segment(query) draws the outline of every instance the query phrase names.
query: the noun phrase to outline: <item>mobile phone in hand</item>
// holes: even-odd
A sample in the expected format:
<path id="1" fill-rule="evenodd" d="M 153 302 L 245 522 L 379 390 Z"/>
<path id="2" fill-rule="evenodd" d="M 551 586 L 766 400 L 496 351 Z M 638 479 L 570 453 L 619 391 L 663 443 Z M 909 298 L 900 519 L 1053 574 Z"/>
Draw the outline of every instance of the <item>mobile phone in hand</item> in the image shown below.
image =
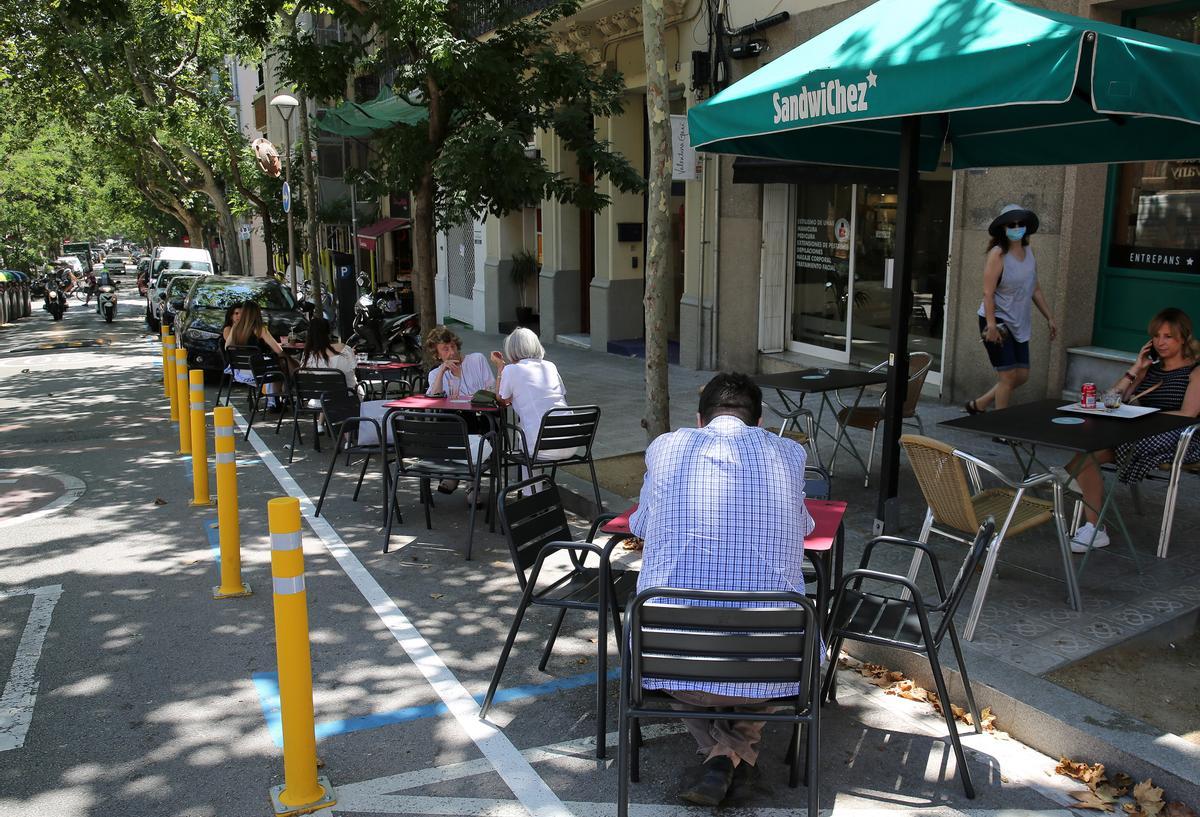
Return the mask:
<path id="1" fill-rule="evenodd" d="M 1151 346 L 1147 353 L 1147 359 L 1153 364 L 1158 364 L 1161 360 L 1160 356 L 1155 347 Z"/>

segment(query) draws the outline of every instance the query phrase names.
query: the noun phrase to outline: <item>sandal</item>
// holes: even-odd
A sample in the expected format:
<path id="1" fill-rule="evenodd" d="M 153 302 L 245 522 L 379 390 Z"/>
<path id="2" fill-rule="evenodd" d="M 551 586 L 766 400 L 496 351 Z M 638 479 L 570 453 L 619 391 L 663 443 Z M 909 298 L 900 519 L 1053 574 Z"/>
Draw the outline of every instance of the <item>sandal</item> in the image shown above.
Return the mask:
<path id="1" fill-rule="evenodd" d="M 983 410 L 978 408 L 974 399 L 968 401 L 963 405 L 969 415 L 973 415 L 983 413 Z"/>

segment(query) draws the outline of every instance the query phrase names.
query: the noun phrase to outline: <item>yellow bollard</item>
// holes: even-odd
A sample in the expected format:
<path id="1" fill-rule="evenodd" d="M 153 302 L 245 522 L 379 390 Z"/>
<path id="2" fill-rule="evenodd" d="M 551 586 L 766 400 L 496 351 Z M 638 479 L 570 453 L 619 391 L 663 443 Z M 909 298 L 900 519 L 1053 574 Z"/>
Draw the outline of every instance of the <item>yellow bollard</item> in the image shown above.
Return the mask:
<path id="1" fill-rule="evenodd" d="M 193 485 L 193 498 L 190 504 L 195 507 L 212 505 L 209 493 L 208 464 L 206 438 L 206 420 L 204 404 L 204 370 L 199 370 L 189 370 L 190 414 L 189 426 L 191 442 Z"/>
<path id="2" fill-rule="evenodd" d="M 168 354 L 173 358 L 173 349 L 174 341 L 170 334 L 170 329 L 162 325 L 161 330 L 162 360 L 164 396 L 171 399 L 171 381 L 168 375 Z M 168 349 L 168 339 L 170 339 L 171 345 L 170 351 Z"/>
<path id="3" fill-rule="evenodd" d="M 295 497 L 271 499 L 268 503 L 280 706 L 284 748 L 284 785 L 271 788 L 272 801 L 277 815 L 302 814 L 331 806 L 337 801 L 328 779 L 318 777 L 312 687 L 312 675 L 299 502 Z"/>
<path id="4" fill-rule="evenodd" d="M 175 404 L 177 409 L 180 447 L 178 453 L 187 454 L 191 453 L 189 398 L 189 386 L 186 350 L 178 347 L 175 351 Z"/>
<path id="5" fill-rule="evenodd" d="M 165 375 L 168 385 L 168 397 L 170 404 L 170 421 L 178 421 L 178 405 L 176 401 L 176 381 L 175 362 L 176 358 L 175 339 L 173 335 L 167 334 L 164 341 L 165 363 Z"/>
<path id="6" fill-rule="evenodd" d="M 214 410 L 214 439 L 220 555 L 221 584 L 213 589 L 213 599 L 233 598 L 252 595 L 251 587 L 241 580 L 240 531 L 235 451 L 233 408 L 229 406 L 216 406 Z"/>

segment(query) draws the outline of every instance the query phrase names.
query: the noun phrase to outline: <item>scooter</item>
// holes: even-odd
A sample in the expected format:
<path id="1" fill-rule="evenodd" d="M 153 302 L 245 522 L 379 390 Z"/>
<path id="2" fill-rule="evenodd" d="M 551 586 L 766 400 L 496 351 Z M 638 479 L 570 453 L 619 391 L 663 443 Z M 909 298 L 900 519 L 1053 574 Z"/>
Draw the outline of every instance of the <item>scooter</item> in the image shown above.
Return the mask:
<path id="1" fill-rule="evenodd" d="M 420 335 L 419 316 L 415 313 L 386 318 L 379 298 L 365 293 L 356 303 L 352 334 L 347 343 L 358 353 L 364 353 L 371 357 L 378 358 L 384 357 L 401 361 L 419 363 L 422 358 Z"/>
<path id="2" fill-rule="evenodd" d="M 110 323 L 114 320 L 117 303 L 117 297 L 115 285 L 99 285 L 97 292 L 97 303 L 98 311 L 103 317 L 105 321 Z"/>
<path id="3" fill-rule="evenodd" d="M 62 291 L 55 286 L 51 285 L 46 291 L 43 309 L 50 312 L 54 321 L 62 320 L 64 312 L 68 307 L 65 297 Z"/>

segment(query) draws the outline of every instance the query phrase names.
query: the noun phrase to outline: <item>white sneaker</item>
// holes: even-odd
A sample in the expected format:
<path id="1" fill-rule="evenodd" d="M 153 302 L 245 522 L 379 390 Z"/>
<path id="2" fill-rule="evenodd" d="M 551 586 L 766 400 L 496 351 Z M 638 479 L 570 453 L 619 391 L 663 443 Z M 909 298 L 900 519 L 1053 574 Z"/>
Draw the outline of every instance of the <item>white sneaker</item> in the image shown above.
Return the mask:
<path id="1" fill-rule="evenodd" d="M 1097 530 L 1092 523 L 1088 522 L 1079 528 L 1070 541 L 1070 548 L 1073 553 L 1080 554 L 1088 552 L 1089 546 L 1094 549 L 1106 547 L 1110 544 L 1109 537 L 1104 529 Z"/>

